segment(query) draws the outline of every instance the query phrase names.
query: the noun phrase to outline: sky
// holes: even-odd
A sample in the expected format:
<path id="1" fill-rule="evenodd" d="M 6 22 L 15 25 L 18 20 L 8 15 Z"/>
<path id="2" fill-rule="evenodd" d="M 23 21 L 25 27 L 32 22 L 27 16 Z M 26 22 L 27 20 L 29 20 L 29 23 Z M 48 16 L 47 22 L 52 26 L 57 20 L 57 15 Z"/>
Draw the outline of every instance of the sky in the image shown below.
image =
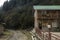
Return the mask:
<path id="1" fill-rule="evenodd" d="M 0 8 L 4 4 L 5 1 L 7 1 L 7 0 L 0 0 Z M 9 0 L 8 0 L 9 1 Z"/>

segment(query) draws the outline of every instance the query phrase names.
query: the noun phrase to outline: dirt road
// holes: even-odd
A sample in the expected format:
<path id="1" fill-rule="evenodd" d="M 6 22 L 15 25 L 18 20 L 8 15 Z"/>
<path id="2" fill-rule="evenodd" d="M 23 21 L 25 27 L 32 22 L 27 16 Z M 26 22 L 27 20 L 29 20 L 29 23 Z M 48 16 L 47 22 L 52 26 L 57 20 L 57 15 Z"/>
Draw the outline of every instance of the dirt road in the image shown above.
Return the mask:
<path id="1" fill-rule="evenodd" d="M 11 37 L 7 40 L 27 40 L 27 36 L 22 33 L 23 32 L 17 31 L 12 31 L 13 33 L 12 37 Z"/>

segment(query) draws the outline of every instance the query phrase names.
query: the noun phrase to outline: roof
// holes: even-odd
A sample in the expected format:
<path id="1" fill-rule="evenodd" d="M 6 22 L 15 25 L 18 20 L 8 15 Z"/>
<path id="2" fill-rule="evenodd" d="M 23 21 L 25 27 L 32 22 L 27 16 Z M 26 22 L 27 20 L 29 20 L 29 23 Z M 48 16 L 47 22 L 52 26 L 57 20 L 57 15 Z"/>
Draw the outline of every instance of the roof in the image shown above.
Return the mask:
<path id="1" fill-rule="evenodd" d="M 36 5 L 38 6 L 34 6 L 32 7 L 36 10 L 60 10 L 60 5 Z"/>

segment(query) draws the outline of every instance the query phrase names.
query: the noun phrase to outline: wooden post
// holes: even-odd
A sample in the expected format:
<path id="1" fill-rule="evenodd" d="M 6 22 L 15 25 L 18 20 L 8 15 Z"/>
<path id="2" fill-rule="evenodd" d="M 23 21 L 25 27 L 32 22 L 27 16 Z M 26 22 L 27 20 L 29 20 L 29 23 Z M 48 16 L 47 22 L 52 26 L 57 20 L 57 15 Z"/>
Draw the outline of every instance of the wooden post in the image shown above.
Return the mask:
<path id="1" fill-rule="evenodd" d="M 51 40 L 51 33 L 50 32 L 51 28 L 49 28 L 49 40 Z"/>
<path id="2" fill-rule="evenodd" d="M 49 35 L 48 40 L 51 40 L 51 30 L 50 32 L 51 28 L 51 25 L 48 25 L 48 30 L 49 28 L 48 35 Z"/>
<path id="3" fill-rule="evenodd" d="M 38 27 L 38 22 L 37 18 L 38 18 L 37 10 L 35 10 L 34 17 L 34 21 L 35 33 Z"/>

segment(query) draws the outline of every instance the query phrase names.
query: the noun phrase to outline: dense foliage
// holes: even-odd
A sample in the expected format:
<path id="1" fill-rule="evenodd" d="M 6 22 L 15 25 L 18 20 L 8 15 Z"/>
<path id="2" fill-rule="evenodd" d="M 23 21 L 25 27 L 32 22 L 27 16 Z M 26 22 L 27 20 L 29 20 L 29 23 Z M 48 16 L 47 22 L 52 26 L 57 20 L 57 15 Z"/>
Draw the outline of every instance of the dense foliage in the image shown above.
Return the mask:
<path id="1" fill-rule="evenodd" d="M 58 4 L 59 5 L 60 4 L 60 0 L 10 0 L 9 2 L 7 1 L 5 2 L 2 8 L 2 12 L 0 9 L 1 12 L 0 13 L 2 13 L 0 16 L 1 22 L 3 23 L 7 23 L 3 26 L 5 26 L 5 28 L 11 28 L 12 30 L 12 28 L 16 29 L 17 28 L 21 28 L 25 29 L 32 28 L 34 25 L 34 14 L 33 16 L 34 12 L 33 9 L 33 5 L 54 5 Z"/>

